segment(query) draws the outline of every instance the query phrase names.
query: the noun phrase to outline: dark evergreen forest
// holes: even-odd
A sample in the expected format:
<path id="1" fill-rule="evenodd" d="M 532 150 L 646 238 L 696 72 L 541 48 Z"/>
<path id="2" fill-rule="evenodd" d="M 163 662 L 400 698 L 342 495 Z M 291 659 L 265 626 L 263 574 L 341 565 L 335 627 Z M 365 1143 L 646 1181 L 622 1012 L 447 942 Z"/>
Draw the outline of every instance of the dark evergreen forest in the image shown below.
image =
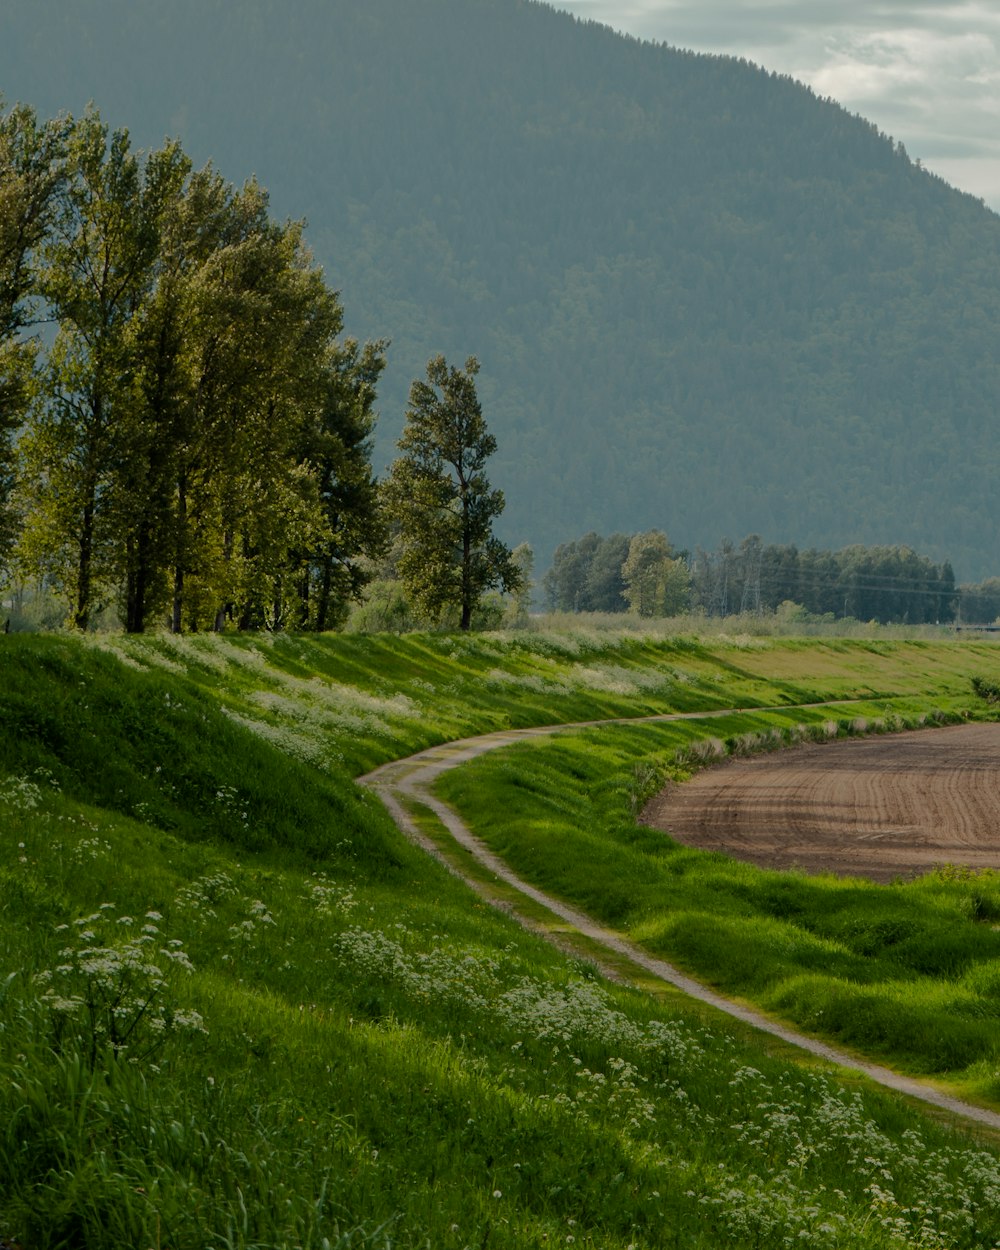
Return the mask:
<path id="1" fill-rule="evenodd" d="M 211 157 L 236 183 L 253 172 L 270 191 L 275 214 L 307 218 L 306 237 L 343 300 L 347 331 L 363 339 L 390 338 L 374 467 L 380 472 L 401 429 L 407 384 L 434 352 L 480 358 L 479 396 L 499 446 L 492 473 L 508 498 L 501 531 L 510 541 L 530 540 L 544 568 L 556 545 L 590 529 L 606 534 L 664 525 L 680 547 L 714 546 L 724 534 L 767 533 L 776 542 L 828 550 L 855 544 L 908 544 L 971 580 L 994 573 L 1000 515 L 996 397 L 1000 390 L 1000 217 L 925 172 L 873 125 L 791 81 L 742 62 L 640 43 L 526 0 L 176 0 L 36 0 L 0 11 L 0 91 L 49 115 L 93 103 L 147 147 L 175 134 L 197 164 Z"/>

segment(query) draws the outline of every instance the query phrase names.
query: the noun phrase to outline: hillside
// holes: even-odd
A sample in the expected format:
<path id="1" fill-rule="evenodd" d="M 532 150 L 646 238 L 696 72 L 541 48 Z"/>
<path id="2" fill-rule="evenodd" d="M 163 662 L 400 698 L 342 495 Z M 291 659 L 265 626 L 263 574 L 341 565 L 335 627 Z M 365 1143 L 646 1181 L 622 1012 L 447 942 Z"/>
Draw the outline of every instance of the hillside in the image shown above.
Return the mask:
<path id="1" fill-rule="evenodd" d="M 640 43 L 526 0 L 308 0 L 291 7 L 265 0 L 155 3 L 150 0 L 37 0 L 0 14 L 0 90 L 49 114 L 94 103 L 147 146 L 176 133 L 198 162 L 211 157 L 230 180 L 257 173 L 280 214 L 308 218 L 311 244 L 344 298 L 350 333 L 392 339 L 375 466 L 390 460 L 409 383 L 433 352 L 482 359 L 481 396 L 500 447 L 491 475 L 508 497 L 503 536 L 534 543 L 542 567 L 557 543 L 584 533 L 663 527 L 682 548 L 757 531 L 766 539 L 829 548 L 853 543 L 907 543 L 972 580 L 994 572 L 1000 512 L 994 488 L 1000 457 L 992 429 L 1000 369 L 994 348 L 1000 301 L 1000 218 L 920 169 L 872 125 L 793 82 L 744 63 Z"/>
<path id="2" fill-rule="evenodd" d="M 737 1023 L 682 998 L 616 987 L 525 931 L 400 837 L 377 802 L 350 784 L 356 772 L 434 741 L 510 724 L 868 694 L 875 713 L 967 699 L 969 674 L 996 663 L 988 643 L 649 639 L 583 632 L 534 636 L 94 640 L 60 637 L 0 637 L 0 1245 L 118 1250 L 125 1246 L 418 1250 L 424 1247 L 761 1247 L 799 1241 L 822 1247 L 981 1248 L 998 1239 L 996 1149 L 836 1070 L 806 1066 Z M 760 908 L 779 908 L 796 884 L 761 874 L 729 880 L 722 860 L 652 845 L 627 815 L 639 768 L 672 747 L 659 728 L 631 725 L 602 746 L 592 734 L 563 736 L 561 771 L 544 748 L 520 776 L 519 805 L 543 799 L 561 851 L 571 843 L 567 811 L 586 811 L 576 831 L 654 859 L 682 890 L 705 886 L 700 906 L 754 935 L 731 950 L 761 946 Z M 946 1031 L 976 1028 L 978 1094 L 996 1105 L 995 954 L 1000 878 L 929 881 L 916 925 L 947 923 L 978 981 L 976 1006 Z M 800 885 L 801 913 L 840 927 L 838 942 L 859 986 L 879 969 L 873 938 L 899 936 L 900 891 L 882 890 L 891 915 L 862 929 L 855 893 L 809 895 Z M 685 720 L 676 730 L 692 747 L 723 723 Z M 827 714 L 788 707 L 785 723 Z M 783 968 L 793 947 L 774 947 Z"/>

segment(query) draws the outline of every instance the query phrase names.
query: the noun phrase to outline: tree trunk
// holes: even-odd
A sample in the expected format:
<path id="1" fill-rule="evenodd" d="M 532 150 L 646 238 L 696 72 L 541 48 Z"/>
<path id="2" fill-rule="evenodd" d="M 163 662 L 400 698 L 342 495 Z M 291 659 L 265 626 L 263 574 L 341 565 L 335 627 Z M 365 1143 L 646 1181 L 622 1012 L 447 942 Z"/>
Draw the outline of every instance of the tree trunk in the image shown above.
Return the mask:
<path id="1" fill-rule="evenodd" d="M 322 573 L 317 602 L 314 627 L 319 633 L 327 629 L 329 617 L 332 591 L 332 571 L 333 563 L 330 556 L 326 555 L 322 561 Z"/>
<path id="2" fill-rule="evenodd" d="M 221 605 L 216 613 L 214 624 L 214 632 L 221 633 L 225 627 L 226 620 L 232 616 L 236 607 L 232 602 Z M 231 562 L 234 543 L 234 535 L 231 527 L 227 527 L 223 537 L 223 559 L 227 565 Z"/>
<path id="3" fill-rule="evenodd" d="M 89 501 L 84 508 L 80 532 L 76 607 L 74 614 L 74 626 L 85 633 L 89 626 L 91 604 L 94 515 L 93 501 Z"/>
<path id="4" fill-rule="evenodd" d="M 148 521 L 144 520 L 140 527 L 138 537 L 134 544 L 130 540 L 128 558 L 129 570 L 126 587 L 126 633 L 140 633 L 144 632 L 153 562 L 152 550 L 153 546 L 153 537 Z"/>
<path id="5" fill-rule="evenodd" d="M 460 628 L 464 631 L 470 631 L 473 607 L 473 597 L 471 583 L 471 545 L 469 529 L 467 524 L 463 529 L 462 589 L 462 610 Z"/>
<path id="6" fill-rule="evenodd" d="M 182 619 L 184 584 L 184 562 L 186 545 L 187 511 L 186 474 L 182 473 L 178 480 L 177 513 L 178 539 L 178 547 L 175 558 L 173 597 L 171 620 L 171 632 L 177 634 L 182 633 Z"/>

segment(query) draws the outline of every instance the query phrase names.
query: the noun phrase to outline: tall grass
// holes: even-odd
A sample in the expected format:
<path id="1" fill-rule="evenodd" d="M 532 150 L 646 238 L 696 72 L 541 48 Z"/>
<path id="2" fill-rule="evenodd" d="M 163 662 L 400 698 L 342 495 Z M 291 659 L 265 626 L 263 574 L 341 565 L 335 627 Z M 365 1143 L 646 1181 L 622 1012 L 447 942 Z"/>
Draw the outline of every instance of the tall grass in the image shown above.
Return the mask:
<path id="1" fill-rule="evenodd" d="M 699 1010 L 606 985 L 479 901 L 449 873 L 402 841 L 377 803 L 350 784 L 350 772 L 447 735 L 505 724 L 748 701 L 781 702 L 804 683 L 795 649 L 772 654 L 773 674 L 744 665 L 745 651 L 690 641 L 653 643 L 585 637 L 521 639 L 121 640 L 111 651 L 72 639 L 0 639 L 0 1243 L 33 1247 L 384 1247 L 719 1246 L 985 1246 L 1000 1240 L 1000 1161 L 990 1147 L 931 1123 L 894 1100 L 770 1054 L 757 1038 Z M 898 687 L 910 660 L 846 651 L 812 688 L 840 693 L 863 684 Z M 552 798 L 572 794 L 561 764 L 589 773 L 588 761 L 549 761 Z M 946 651 L 931 657 L 957 692 L 957 669 L 983 660 Z M 519 794 L 545 781 L 526 769 Z"/>

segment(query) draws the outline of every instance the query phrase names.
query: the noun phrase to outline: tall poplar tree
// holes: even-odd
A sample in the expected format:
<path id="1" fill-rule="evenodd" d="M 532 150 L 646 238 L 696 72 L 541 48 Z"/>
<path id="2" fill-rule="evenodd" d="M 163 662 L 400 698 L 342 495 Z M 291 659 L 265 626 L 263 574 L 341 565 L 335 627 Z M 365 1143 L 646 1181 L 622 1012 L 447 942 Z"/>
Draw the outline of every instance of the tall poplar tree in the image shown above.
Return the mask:
<path id="1" fill-rule="evenodd" d="M 459 610 L 461 629 L 468 630 L 483 593 L 491 587 L 514 593 L 521 585 L 521 576 L 508 547 L 493 535 L 493 521 L 504 509 L 503 491 L 492 488 L 485 474 L 485 463 L 496 449 L 496 440 L 487 428 L 475 388 L 478 361 L 470 356 L 463 371 L 450 366 L 440 354 L 429 361 L 425 380 L 415 380 L 411 387 L 404 431 L 397 445 L 403 454 L 392 466 L 386 492 L 391 521 L 398 527 L 401 545 L 398 570 L 411 599 L 434 620 L 439 620 L 450 607 Z"/>
<path id="2" fill-rule="evenodd" d="M 186 174 L 186 160 L 175 143 L 143 160 L 131 150 L 127 130 L 111 133 L 97 115 L 91 112 L 73 126 L 68 144 L 67 181 L 44 253 L 42 290 L 60 326 L 45 370 L 46 398 L 24 440 L 28 513 L 24 551 L 61 586 L 71 605 L 71 624 L 86 630 L 94 610 L 110 594 L 115 580 L 115 552 L 122 540 L 115 523 L 115 485 L 128 456 L 129 416 L 136 404 L 135 320 L 154 284 L 161 214 Z"/>
<path id="3" fill-rule="evenodd" d="M 98 605 L 114 601 L 130 633 L 166 618 L 172 629 L 322 627 L 340 621 L 346 600 L 363 582 L 357 556 L 379 551 L 383 534 L 369 461 L 375 384 L 384 362 L 384 344 L 341 343 L 343 308 L 304 243 L 301 223 L 272 220 L 265 191 L 253 180 L 236 190 L 211 167 L 195 172 L 176 142 L 149 154 L 132 151 L 127 131 L 110 132 L 95 112 L 70 127 L 64 184 L 43 243 L 40 289 L 59 326 L 21 449 L 26 524 L 20 547 L 23 566 L 46 576 L 69 602 L 71 624 L 86 630 Z"/>
<path id="4" fill-rule="evenodd" d="M 6 112 L 0 98 L 0 575 L 4 571 L 14 537 L 15 525 L 12 497 L 16 471 L 14 436 L 27 411 L 32 392 L 38 344 L 31 331 L 40 314 L 37 303 L 39 250 L 49 230 L 63 181 L 67 121 L 40 122 L 30 108 L 19 104 Z"/>

